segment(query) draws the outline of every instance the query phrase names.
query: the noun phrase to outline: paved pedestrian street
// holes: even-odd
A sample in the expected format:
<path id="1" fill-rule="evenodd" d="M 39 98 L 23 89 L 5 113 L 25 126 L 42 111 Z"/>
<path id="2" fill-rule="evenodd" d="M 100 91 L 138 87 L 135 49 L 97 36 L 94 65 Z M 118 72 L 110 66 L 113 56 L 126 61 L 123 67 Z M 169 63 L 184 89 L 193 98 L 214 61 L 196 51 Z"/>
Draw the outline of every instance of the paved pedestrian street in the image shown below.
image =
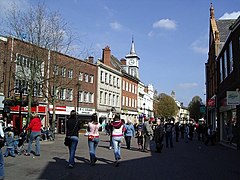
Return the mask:
<path id="1" fill-rule="evenodd" d="M 168 148 L 164 147 L 162 153 L 155 153 L 154 147 L 152 143 L 152 151 L 148 153 L 138 151 L 135 138 L 132 139 L 132 149 L 130 150 L 126 149 L 124 142 L 121 150 L 122 159 L 118 168 L 114 166 L 114 159 L 113 150 L 108 149 L 109 144 L 108 139 L 109 137 L 104 134 L 101 135 L 97 153 L 98 160 L 95 166 L 91 166 L 89 163 L 89 158 L 87 142 L 87 138 L 81 134 L 80 139 L 76 153 L 76 165 L 72 170 L 67 166 L 68 152 L 67 148 L 63 145 L 64 135 L 56 135 L 56 138 L 54 142 L 41 142 L 41 156 L 39 157 L 19 155 L 14 158 L 10 157 L 5 157 L 5 180 L 13 180 L 17 179 L 22 180 L 45 179 L 54 180 L 62 180 L 69 179 L 73 180 L 77 179 L 82 180 L 124 180 L 128 179 L 135 180 L 135 179 L 142 180 L 181 180 L 240 180 L 240 152 L 220 145 L 210 146 L 212 145 L 206 146 L 203 143 L 196 140 L 190 141 L 186 143 L 181 138 L 179 143 L 174 143 L 174 148 Z"/>

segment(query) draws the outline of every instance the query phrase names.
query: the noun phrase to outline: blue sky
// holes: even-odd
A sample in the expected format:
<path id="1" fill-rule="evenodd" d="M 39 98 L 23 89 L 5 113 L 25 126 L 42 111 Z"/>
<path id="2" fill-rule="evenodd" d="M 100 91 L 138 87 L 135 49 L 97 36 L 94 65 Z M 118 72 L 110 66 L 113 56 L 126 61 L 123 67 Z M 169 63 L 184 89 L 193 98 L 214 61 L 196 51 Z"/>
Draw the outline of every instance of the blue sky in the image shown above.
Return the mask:
<path id="1" fill-rule="evenodd" d="M 46 0 L 45 3 L 49 10 L 58 11 L 67 22 L 74 32 L 80 35 L 81 42 L 74 45 L 79 48 L 79 54 L 82 59 L 91 55 L 96 59 L 101 58 L 102 50 L 106 45 L 110 46 L 113 55 L 120 59 L 129 53 L 130 49 L 132 36 L 134 37 L 135 49 L 140 58 L 140 78 L 143 83 L 148 84 L 153 84 L 154 88 L 160 93 L 170 94 L 172 90 L 176 92 L 176 98 L 187 106 L 193 97 L 199 95 L 205 102 L 205 71 L 204 66 L 207 59 L 208 45 L 209 21 L 209 11 L 211 1 L 215 10 L 215 16 L 217 19 L 222 18 L 236 18 L 240 13 L 240 0 L 147 0 Z M 4 13 L 9 7 L 10 0 L 0 0 L 0 18 L 4 18 Z M 14 0 L 24 8 L 38 1 L 33 0 Z"/>

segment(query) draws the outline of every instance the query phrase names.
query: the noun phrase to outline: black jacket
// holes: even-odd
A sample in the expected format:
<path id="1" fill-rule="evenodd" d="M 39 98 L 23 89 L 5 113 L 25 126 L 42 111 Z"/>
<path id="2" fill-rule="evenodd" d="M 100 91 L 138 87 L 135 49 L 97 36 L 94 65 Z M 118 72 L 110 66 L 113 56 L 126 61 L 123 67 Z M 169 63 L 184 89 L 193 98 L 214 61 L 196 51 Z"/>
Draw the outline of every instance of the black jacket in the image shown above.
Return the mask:
<path id="1" fill-rule="evenodd" d="M 80 129 L 80 123 L 77 119 L 72 117 L 73 118 L 69 118 L 67 121 L 66 126 L 67 129 L 66 136 L 77 136 L 78 138 L 78 134 L 80 133 L 78 133 Z"/>

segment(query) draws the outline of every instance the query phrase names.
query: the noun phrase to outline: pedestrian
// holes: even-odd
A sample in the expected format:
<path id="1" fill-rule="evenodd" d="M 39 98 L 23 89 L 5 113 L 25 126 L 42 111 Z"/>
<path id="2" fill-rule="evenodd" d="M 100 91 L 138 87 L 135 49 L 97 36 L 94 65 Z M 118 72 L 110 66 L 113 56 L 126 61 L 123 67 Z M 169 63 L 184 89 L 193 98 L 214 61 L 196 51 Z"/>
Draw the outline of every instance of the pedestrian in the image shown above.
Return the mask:
<path id="1" fill-rule="evenodd" d="M 155 128 L 154 138 L 156 147 L 156 152 L 161 153 L 163 146 L 164 130 L 164 128 L 162 124 L 160 119 L 157 119 L 156 124 L 157 122 L 157 124 Z"/>
<path id="2" fill-rule="evenodd" d="M 187 124 L 185 124 L 185 129 L 184 127 L 185 131 L 185 143 L 188 143 L 189 135 L 189 125 Z"/>
<path id="3" fill-rule="evenodd" d="M 15 157 L 14 146 L 15 148 L 14 142 L 15 144 L 14 137 L 14 133 L 10 131 L 9 131 L 7 132 L 6 133 L 5 138 L 6 144 L 5 142 L 6 146 L 5 153 L 4 152 L 4 157 L 8 157 L 9 153 L 11 157 Z"/>
<path id="4" fill-rule="evenodd" d="M 112 123 L 113 121 L 109 123 L 109 128 L 108 126 L 109 130 L 109 150 L 111 150 L 113 146 L 112 141 L 112 134 L 113 128 Z"/>
<path id="5" fill-rule="evenodd" d="M 185 129 L 185 125 L 183 124 L 180 125 L 181 138 L 184 139 Z"/>
<path id="6" fill-rule="evenodd" d="M 24 131 L 24 132 L 28 132 L 26 131 L 31 130 L 28 146 L 27 153 L 25 153 L 25 156 L 30 156 L 31 151 L 32 147 L 32 143 L 35 139 L 35 152 L 33 154 L 36 156 L 40 156 L 40 141 L 41 131 L 42 123 L 41 125 L 41 120 L 37 114 L 35 113 L 33 113 L 32 116 L 32 118 L 29 125 Z"/>
<path id="7" fill-rule="evenodd" d="M 88 130 L 89 134 L 88 139 L 89 152 L 90 156 L 90 161 L 91 165 L 95 165 L 96 161 L 97 161 L 96 154 L 96 149 L 98 145 L 99 141 L 99 133 L 100 123 L 98 123 L 98 118 L 96 113 L 92 114 L 91 118 L 91 122 L 88 123 Z"/>
<path id="8" fill-rule="evenodd" d="M 166 147 L 168 148 L 170 142 L 170 147 L 173 148 L 172 133 L 173 133 L 174 123 L 173 124 L 174 120 L 173 118 L 170 119 L 168 119 L 168 121 L 164 126 L 164 127 L 166 134 L 165 139 L 166 137 Z M 173 122 L 170 121 L 172 120 Z"/>
<path id="9" fill-rule="evenodd" d="M 68 166 L 71 168 L 73 168 L 75 164 L 75 154 L 78 143 L 79 137 L 80 123 L 77 118 L 76 112 L 77 111 L 73 110 L 70 112 L 70 116 L 66 123 L 66 128 L 67 128 L 66 132 L 66 136 L 70 137 L 70 142 L 71 140 L 70 146 L 68 146 L 69 152 L 69 157 Z"/>
<path id="10" fill-rule="evenodd" d="M 120 118 L 120 114 L 119 113 L 115 114 L 113 122 L 111 124 L 113 129 L 112 132 L 112 142 L 114 149 L 115 163 L 116 168 L 119 164 L 119 162 L 121 158 L 121 151 L 120 153 L 122 138 L 123 140 L 123 134 L 124 124 L 121 120 Z"/>
<path id="11" fill-rule="evenodd" d="M 126 124 L 125 125 L 125 130 L 124 135 L 127 147 L 127 149 L 130 149 L 131 147 L 131 139 L 134 135 L 135 137 L 135 130 L 133 124 L 132 124 L 130 119 L 128 119 Z"/>
<path id="12" fill-rule="evenodd" d="M 2 147 L 0 150 L 0 180 L 3 180 L 5 175 L 4 164 L 4 160 L 2 152 Z M 4 134 L 2 126 L 2 120 L 0 123 L 0 137 L 3 138 L 4 138 Z"/>
<path id="13" fill-rule="evenodd" d="M 176 142 L 179 142 L 179 133 L 180 131 L 179 122 L 176 122 L 175 125 L 175 132 L 176 138 Z"/>
<path id="14" fill-rule="evenodd" d="M 208 145 L 209 141 L 211 141 L 211 144 L 214 145 L 214 136 L 213 132 L 212 125 L 209 125 L 207 129 L 207 138 L 205 144 L 206 145 Z"/>
<path id="15" fill-rule="evenodd" d="M 150 123 L 150 119 L 147 117 L 145 117 L 143 126 L 144 142 L 144 151 L 146 152 L 150 152 L 150 142 L 153 135 L 153 131 L 151 126 Z"/>
<path id="16" fill-rule="evenodd" d="M 143 134 L 143 125 L 142 124 L 138 124 L 137 126 L 136 139 L 137 137 L 138 150 L 143 151 L 143 137 L 144 139 Z"/>

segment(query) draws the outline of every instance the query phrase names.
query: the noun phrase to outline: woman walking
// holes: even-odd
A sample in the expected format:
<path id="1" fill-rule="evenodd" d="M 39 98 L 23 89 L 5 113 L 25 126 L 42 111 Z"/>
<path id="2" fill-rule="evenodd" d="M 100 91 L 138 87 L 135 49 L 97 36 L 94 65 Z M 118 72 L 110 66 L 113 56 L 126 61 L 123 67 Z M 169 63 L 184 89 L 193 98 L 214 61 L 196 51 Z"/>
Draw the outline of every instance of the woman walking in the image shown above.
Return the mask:
<path id="1" fill-rule="evenodd" d="M 78 133 L 80 129 L 80 124 L 78 120 L 77 121 L 76 112 L 77 111 L 73 110 L 70 112 L 70 116 L 68 120 L 67 121 L 66 126 L 67 130 L 66 132 L 66 136 L 70 137 L 70 142 L 71 140 L 70 146 L 68 146 L 69 150 L 69 157 L 68 166 L 71 168 L 73 168 L 75 164 L 75 159 L 74 161 L 75 155 L 75 154 L 79 138 L 79 133 Z"/>
<path id="2" fill-rule="evenodd" d="M 0 180 L 4 179 L 5 174 L 4 169 L 4 161 L 2 151 L 2 146 L 0 149 Z M 2 122 L 0 122 L 0 134 L 1 138 L 4 138 L 4 134 L 2 126 Z"/>
<path id="3" fill-rule="evenodd" d="M 115 161 L 116 159 L 115 164 L 116 168 L 119 164 L 119 160 L 121 159 L 121 155 L 120 150 L 121 144 L 123 137 L 123 132 L 124 124 L 121 120 L 120 118 L 120 114 L 115 114 L 114 120 L 111 124 L 113 128 L 112 135 L 112 142 L 114 147 L 114 151 Z"/>
<path id="4" fill-rule="evenodd" d="M 127 147 L 127 149 L 130 149 L 131 144 L 131 140 L 132 136 L 135 136 L 135 130 L 133 124 L 132 125 L 131 120 L 128 120 L 126 124 L 125 125 L 125 130 L 124 134 Z"/>
<path id="5" fill-rule="evenodd" d="M 31 151 L 32 147 L 32 143 L 35 139 L 36 143 L 35 147 L 35 156 L 40 156 L 40 143 L 41 129 L 42 123 L 41 125 L 41 120 L 37 114 L 35 113 L 33 113 L 32 116 L 33 117 L 31 121 L 30 122 L 29 126 L 27 127 L 25 131 L 31 130 L 30 137 L 28 145 L 28 149 L 26 154 L 25 152 L 25 156 L 30 156 Z"/>
<path id="6" fill-rule="evenodd" d="M 94 113 L 91 118 L 92 118 L 92 121 L 88 123 L 88 130 L 89 134 L 88 139 L 89 152 L 90 156 L 90 161 L 91 165 L 95 165 L 96 161 L 97 161 L 96 154 L 96 149 L 98 145 L 99 141 L 99 130 L 98 132 L 100 125 L 98 122 L 98 118 L 96 113 Z"/>

